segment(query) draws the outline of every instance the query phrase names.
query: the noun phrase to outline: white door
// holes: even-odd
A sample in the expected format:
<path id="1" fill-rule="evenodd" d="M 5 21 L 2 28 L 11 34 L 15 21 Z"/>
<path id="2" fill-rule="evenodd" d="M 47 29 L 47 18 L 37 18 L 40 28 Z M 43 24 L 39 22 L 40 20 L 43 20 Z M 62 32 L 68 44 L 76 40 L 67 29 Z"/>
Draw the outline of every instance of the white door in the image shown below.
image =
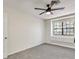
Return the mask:
<path id="1" fill-rule="evenodd" d="M 7 51 L 8 53 L 7 48 L 7 35 L 8 37 L 7 32 L 8 34 L 7 29 L 7 14 L 4 10 L 3 17 L 3 58 L 6 58 L 7 56 Z"/>

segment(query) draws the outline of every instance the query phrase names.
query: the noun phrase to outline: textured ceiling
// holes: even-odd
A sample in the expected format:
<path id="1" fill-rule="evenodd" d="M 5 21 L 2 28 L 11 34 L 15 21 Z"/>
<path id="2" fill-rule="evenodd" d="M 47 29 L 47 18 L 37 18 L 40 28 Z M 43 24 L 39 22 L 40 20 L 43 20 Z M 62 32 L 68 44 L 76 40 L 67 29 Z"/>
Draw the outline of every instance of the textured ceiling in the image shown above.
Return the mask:
<path id="1" fill-rule="evenodd" d="M 62 2 L 58 4 L 53 6 L 52 8 L 61 7 L 65 7 L 65 9 L 63 10 L 53 11 L 53 15 L 49 15 L 43 14 L 44 15 L 40 15 L 38 14 L 44 11 L 37 10 L 33 9 L 36 7 L 43 8 L 47 8 L 46 5 L 46 4 L 50 3 L 51 0 L 4 0 L 4 6 L 14 8 L 22 11 L 22 12 L 31 14 L 35 16 L 36 17 L 44 19 L 48 19 L 52 18 L 63 15 L 73 13 L 75 12 L 75 0 L 59 0 Z"/>

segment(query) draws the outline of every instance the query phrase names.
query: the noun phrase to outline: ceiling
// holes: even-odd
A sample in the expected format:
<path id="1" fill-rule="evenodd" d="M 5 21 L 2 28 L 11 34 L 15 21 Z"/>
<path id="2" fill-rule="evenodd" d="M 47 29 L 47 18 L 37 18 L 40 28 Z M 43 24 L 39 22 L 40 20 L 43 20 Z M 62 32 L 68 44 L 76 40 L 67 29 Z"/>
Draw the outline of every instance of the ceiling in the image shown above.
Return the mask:
<path id="1" fill-rule="evenodd" d="M 74 13 L 75 11 L 75 0 L 59 0 L 62 2 L 58 4 L 53 6 L 52 8 L 62 7 L 66 7 L 65 8 L 64 10 L 53 11 L 53 15 L 49 15 L 43 14 L 44 15 L 39 15 L 39 13 L 43 12 L 39 10 L 35 10 L 34 8 L 36 7 L 43 8 L 47 8 L 46 5 L 47 4 L 51 2 L 51 0 L 4 0 L 4 6 L 14 8 L 23 12 L 27 14 L 28 13 L 35 16 L 36 17 L 43 19 L 47 19 L 54 18 L 55 17 L 64 15 Z"/>

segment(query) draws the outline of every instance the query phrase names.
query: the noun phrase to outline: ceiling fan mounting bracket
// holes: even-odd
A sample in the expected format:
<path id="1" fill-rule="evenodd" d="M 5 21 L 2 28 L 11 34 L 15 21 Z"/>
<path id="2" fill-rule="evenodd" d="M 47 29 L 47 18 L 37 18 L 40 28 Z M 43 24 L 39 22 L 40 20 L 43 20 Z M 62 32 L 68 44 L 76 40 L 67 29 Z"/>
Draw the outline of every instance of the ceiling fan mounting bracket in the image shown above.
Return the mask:
<path id="1" fill-rule="evenodd" d="M 50 5 L 48 3 L 47 5 L 48 9 Z"/>

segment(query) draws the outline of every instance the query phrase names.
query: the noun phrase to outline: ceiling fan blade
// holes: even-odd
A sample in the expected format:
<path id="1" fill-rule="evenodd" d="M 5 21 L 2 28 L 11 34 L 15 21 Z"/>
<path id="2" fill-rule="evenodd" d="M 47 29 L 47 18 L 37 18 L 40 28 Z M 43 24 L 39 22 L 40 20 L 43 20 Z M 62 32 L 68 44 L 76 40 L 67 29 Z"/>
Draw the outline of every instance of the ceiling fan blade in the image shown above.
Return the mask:
<path id="1" fill-rule="evenodd" d="M 37 10 L 45 10 L 47 9 L 39 8 L 34 8 Z"/>
<path id="2" fill-rule="evenodd" d="M 55 4 L 60 3 L 60 1 L 58 0 L 52 0 L 50 4 L 50 8 L 51 7 Z"/>
<path id="3" fill-rule="evenodd" d="M 51 11 L 60 10 L 64 9 L 64 7 L 60 8 L 57 8 L 51 9 Z"/>
<path id="4" fill-rule="evenodd" d="M 41 15 L 47 12 L 45 11 L 39 14 L 40 15 Z"/>
<path id="5" fill-rule="evenodd" d="M 55 1 L 51 1 L 50 6 L 51 8 L 55 3 Z"/>

